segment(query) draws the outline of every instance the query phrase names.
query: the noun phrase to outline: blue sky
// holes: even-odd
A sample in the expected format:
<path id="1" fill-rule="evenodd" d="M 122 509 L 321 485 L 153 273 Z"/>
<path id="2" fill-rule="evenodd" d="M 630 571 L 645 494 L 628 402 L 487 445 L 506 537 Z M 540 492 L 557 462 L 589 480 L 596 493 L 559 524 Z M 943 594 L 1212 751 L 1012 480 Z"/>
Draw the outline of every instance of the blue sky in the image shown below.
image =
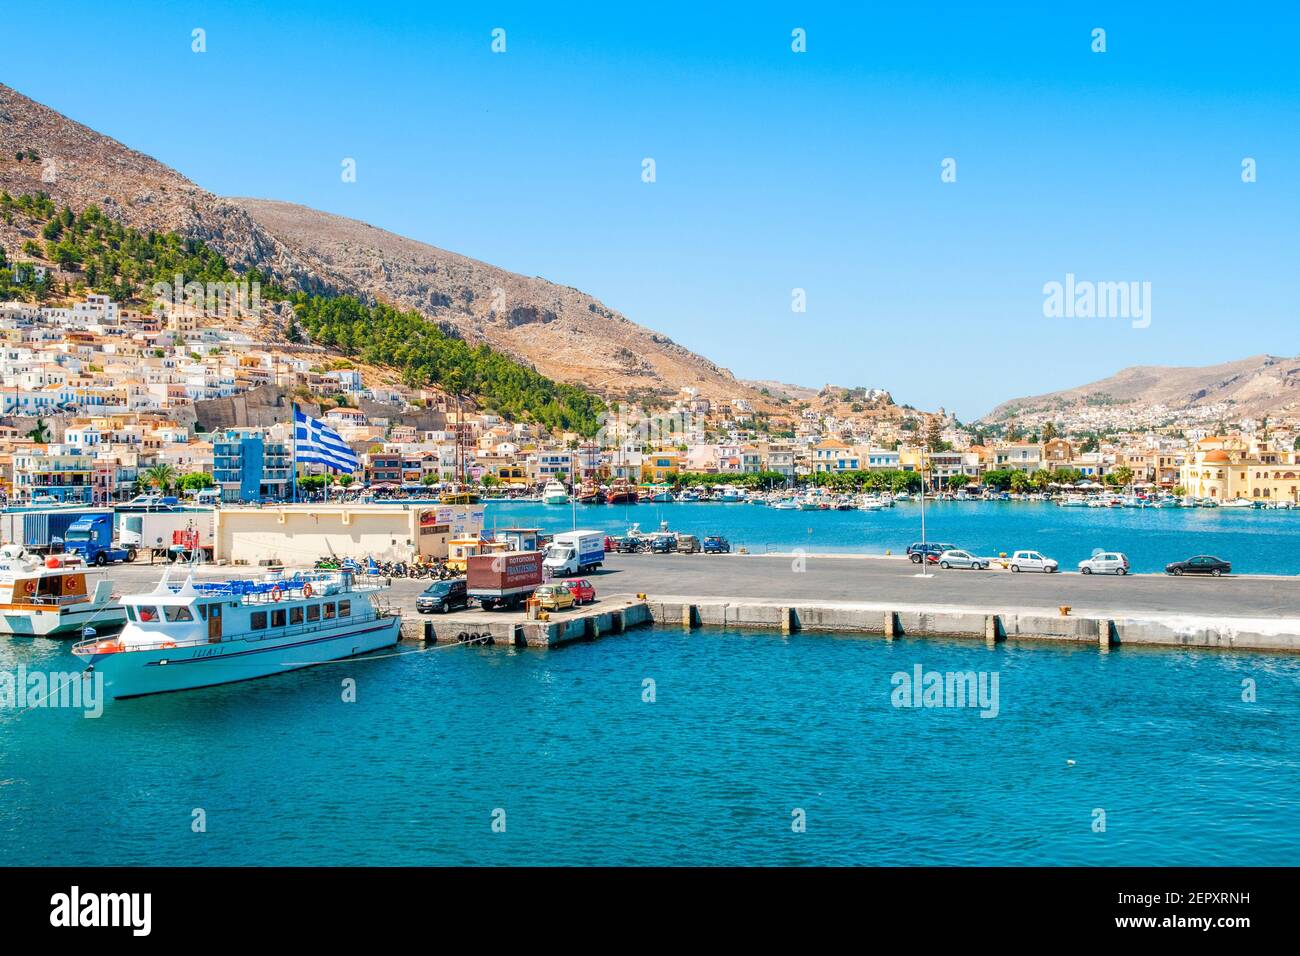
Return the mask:
<path id="1" fill-rule="evenodd" d="M 517 271 L 574 286 L 746 377 L 888 387 L 897 400 L 975 418 L 1004 398 L 1078 385 L 1132 364 L 1208 364 L 1262 352 L 1295 355 L 1300 281 L 1300 67 L 1296 5 L 1150 4 L 742 4 L 730 12 L 703 4 L 276 3 L 269 13 L 253 3 L 100 2 L 10 5 L 0 35 L 0 81 L 167 163 L 213 192 L 290 200 L 351 217 Z M 1135 330 L 1127 319 L 1045 319 L 1042 286 L 1070 274 L 1097 281 L 1151 282 L 1151 327 Z M 1257 160 L 1258 182 L 1241 183 L 1242 158 Z M 790 52 L 793 28 L 807 30 L 807 53 Z M 507 53 L 491 53 L 491 30 L 506 29 Z M 791 289 L 806 289 L 807 313 L 791 312 Z M 357 160 L 357 182 L 341 182 L 342 158 Z M 940 182 L 941 161 L 957 160 L 957 182 Z M 206 30 L 207 53 L 190 52 L 193 28 Z M 641 182 L 642 158 L 655 158 L 657 182 Z M 1106 29 L 1106 53 L 1090 51 L 1094 27 Z"/>

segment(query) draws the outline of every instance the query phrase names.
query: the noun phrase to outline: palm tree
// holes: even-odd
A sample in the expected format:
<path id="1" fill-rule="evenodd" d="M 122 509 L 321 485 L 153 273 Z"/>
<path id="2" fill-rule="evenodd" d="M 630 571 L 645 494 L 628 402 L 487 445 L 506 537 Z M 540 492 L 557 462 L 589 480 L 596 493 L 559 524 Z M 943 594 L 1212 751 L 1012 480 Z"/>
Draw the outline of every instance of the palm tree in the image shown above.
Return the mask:
<path id="1" fill-rule="evenodd" d="M 145 469 L 142 476 L 147 487 L 157 487 L 160 492 L 165 492 L 173 486 L 176 480 L 176 470 L 169 464 L 158 464 Z"/>

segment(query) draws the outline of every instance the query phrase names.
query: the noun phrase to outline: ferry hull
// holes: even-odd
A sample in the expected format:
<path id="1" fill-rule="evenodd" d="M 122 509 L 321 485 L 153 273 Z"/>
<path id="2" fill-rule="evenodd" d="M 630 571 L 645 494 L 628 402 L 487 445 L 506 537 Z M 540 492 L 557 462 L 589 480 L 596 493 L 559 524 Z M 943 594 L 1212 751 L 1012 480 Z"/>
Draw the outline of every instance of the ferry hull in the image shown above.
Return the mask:
<path id="1" fill-rule="evenodd" d="M 394 616 L 355 622 L 333 629 L 258 640 L 229 639 L 213 644 L 92 655 L 88 659 L 89 668 L 103 676 L 105 689 L 112 700 L 207 687 L 265 677 L 319 664 L 345 659 L 394 646 L 400 638 L 400 617 Z"/>

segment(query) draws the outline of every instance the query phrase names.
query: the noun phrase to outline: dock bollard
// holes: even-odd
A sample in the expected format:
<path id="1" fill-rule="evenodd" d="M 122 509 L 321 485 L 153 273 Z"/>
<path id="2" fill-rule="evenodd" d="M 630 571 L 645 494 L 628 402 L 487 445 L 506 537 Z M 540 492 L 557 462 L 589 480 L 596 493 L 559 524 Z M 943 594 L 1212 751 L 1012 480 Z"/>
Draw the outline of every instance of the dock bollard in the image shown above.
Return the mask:
<path id="1" fill-rule="evenodd" d="M 985 638 L 987 646 L 992 647 L 998 642 L 999 638 L 998 615 L 987 615 L 985 623 Z"/>
<path id="2" fill-rule="evenodd" d="M 423 621 L 423 641 L 427 643 L 435 642 L 436 638 L 433 622 L 429 620 Z"/>
<path id="3" fill-rule="evenodd" d="M 887 610 L 884 614 L 884 636 L 887 641 L 892 641 L 896 635 L 896 619 L 895 612 Z"/>
<path id="4" fill-rule="evenodd" d="M 790 634 L 793 629 L 793 609 L 790 607 L 783 607 L 779 609 L 780 627 L 781 634 Z"/>
<path id="5" fill-rule="evenodd" d="M 682 608 L 681 622 L 683 627 L 688 630 L 692 628 L 694 619 L 694 606 L 690 604 L 684 604 Z"/>

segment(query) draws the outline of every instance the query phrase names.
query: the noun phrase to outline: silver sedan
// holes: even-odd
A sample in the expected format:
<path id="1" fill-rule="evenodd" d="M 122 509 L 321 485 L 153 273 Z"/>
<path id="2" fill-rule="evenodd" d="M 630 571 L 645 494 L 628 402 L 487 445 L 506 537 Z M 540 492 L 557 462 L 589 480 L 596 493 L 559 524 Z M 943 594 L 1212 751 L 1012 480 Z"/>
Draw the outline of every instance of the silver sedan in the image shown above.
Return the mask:
<path id="1" fill-rule="evenodd" d="M 939 557 L 938 564 L 942 569 L 957 568 L 965 568 L 979 570 L 988 570 L 990 560 L 977 557 L 964 550 L 949 550 L 943 552 Z"/>

